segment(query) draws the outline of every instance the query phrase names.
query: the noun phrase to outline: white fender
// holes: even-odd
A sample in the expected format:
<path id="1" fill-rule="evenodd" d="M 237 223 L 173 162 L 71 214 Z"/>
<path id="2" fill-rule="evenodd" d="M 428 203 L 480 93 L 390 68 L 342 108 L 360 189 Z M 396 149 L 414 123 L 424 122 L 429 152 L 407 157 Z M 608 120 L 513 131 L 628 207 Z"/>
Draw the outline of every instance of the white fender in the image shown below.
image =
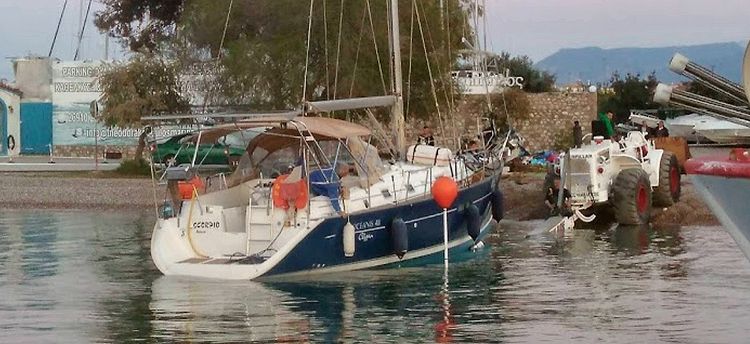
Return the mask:
<path id="1" fill-rule="evenodd" d="M 343 242 L 344 254 L 346 257 L 350 257 L 354 256 L 355 250 L 355 227 L 349 222 L 347 222 L 343 229 Z"/>

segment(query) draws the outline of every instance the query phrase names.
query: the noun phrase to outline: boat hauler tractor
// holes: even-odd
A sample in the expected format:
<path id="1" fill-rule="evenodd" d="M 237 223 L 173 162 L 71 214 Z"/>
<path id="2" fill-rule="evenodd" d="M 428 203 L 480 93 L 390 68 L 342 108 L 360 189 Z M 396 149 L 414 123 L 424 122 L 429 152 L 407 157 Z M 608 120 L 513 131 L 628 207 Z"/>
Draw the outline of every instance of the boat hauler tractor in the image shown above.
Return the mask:
<path id="1" fill-rule="evenodd" d="M 677 158 L 670 152 L 655 148 L 653 142 L 647 140 L 640 131 L 630 131 L 623 139 L 616 135 L 611 139 L 605 139 L 601 136 L 596 136 L 587 144 L 579 148 L 571 149 L 567 155 L 562 158 L 560 168 L 565 187 L 569 188 L 571 209 L 574 213 L 570 222 L 580 219 L 585 222 L 593 221 L 593 217 L 588 217 L 581 213 L 594 214 L 603 207 L 611 207 L 618 224 L 635 225 L 647 224 L 650 220 L 652 206 L 669 207 L 679 200 L 681 190 L 680 181 L 680 170 Z"/>

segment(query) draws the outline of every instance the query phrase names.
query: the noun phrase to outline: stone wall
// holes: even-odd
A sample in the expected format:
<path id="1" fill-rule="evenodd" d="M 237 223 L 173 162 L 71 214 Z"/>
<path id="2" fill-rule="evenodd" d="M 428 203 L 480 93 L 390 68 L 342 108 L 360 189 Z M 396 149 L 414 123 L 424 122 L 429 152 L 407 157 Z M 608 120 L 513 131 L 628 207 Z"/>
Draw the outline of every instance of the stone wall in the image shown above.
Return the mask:
<path id="1" fill-rule="evenodd" d="M 53 148 L 53 157 L 77 157 L 94 158 L 96 146 L 92 145 L 55 145 Z M 98 145 L 98 154 L 100 159 L 103 159 L 105 151 L 118 152 L 122 153 L 123 159 L 131 159 L 135 156 L 136 146 L 112 145 Z M 147 147 L 144 150 L 144 156 L 149 153 L 145 151 Z"/>
<path id="2" fill-rule="evenodd" d="M 597 95 L 593 93 L 579 93 L 552 92 L 548 93 L 527 94 L 530 110 L 527 120 L 513 120 L 515 128 L 525 140 L 525 146 L 530 152 L 553 148 L 562 135 L 572 136 L 573 121 L 578 120 L 586 133 L 592 119 L 596 119 L 597 103 Z M 477 123 L 477 119 L 482 117 L 484 103 L 481 99 L 467 98 L 458 105 L 454 121 L 443 114 L 443 123 L 447 136 L 441 131 L 439 118 L 433 118 L 429 120 L 407 120 L 406 136 L 409 144 L 415 142 L 423 126 L 428 125 L 433 129 L 435 137 L 439 145 L 454 146 L 450 138 L 455 137 L 454 132 L 465 140 L 476 137 L 478 130 L 477 125 L 484 126 L 484 122 Z"/>
<path id="3" fill-rule="evenodd" d="M 597 118 L 597 93 L 571 93 L 557 92 L 552 93 L 528 94 L 531 107 L 528 120 L 517 123 L 516 127 L 521 135 L 526 139 L 525 146 L 528 150 L 533 151 L 552 148 L 558 140 L 560 135 L 572 136 L 573 121 L 578 120 L 583 128 L 584 133 L 589 131 L 591 121 Z"/>

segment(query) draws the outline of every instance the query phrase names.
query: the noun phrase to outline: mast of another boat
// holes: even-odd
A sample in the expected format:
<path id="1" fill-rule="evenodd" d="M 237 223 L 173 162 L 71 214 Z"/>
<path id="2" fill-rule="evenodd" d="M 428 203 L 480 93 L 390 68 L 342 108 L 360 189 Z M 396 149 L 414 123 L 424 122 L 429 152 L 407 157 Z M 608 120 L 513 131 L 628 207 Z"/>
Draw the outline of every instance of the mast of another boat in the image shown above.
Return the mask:
<path id="1" fill-rule="evenodd" d="M 396 149 L 398 150 L 398 156 L 402 158 L 405 157 L 406 146 L 405 137 L 405 124 L 403 102 L 403 93 L 402 95 L 403 83 L 400 44 L 399 13 L 398 6 L 398 0 L 390 0 L 391 14 L 390 12 L 391 37 L 390 41 L 391 45 L 393 73 L 392 88 L 393 95 L 397 98 L 392 107 L 391 114 L 391 120 Z"/>

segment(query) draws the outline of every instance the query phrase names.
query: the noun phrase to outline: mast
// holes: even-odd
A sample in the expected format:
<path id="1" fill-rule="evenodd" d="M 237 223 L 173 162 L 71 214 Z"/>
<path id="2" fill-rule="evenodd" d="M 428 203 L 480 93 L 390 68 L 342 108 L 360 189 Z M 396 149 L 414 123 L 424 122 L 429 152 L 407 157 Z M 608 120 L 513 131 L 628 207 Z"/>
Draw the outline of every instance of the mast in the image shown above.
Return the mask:
<path id="1" fill-rule="evenodd" d="M 391 47 L 393 71 L 392 92 L 397 99 L 392 108 L 392 117 L 391 122 L 395 139 L 395 145 L 399 156 L 404 156 L 405 150 L 405 123 L 403 110 L 402 79 L 402 72 L 400 42 L 399 15 L 398 6 L 398 0 L 390 0 L 391 13 L 390 17 L 391 25 Z"/>
<path id="2" fill-rule="evenodd" d="M 441 25 L 441 29 L 445 30 L 445 24 L 444 5 L 444 0 L 440 0 L 439 4 L 440 14 Z"/>

